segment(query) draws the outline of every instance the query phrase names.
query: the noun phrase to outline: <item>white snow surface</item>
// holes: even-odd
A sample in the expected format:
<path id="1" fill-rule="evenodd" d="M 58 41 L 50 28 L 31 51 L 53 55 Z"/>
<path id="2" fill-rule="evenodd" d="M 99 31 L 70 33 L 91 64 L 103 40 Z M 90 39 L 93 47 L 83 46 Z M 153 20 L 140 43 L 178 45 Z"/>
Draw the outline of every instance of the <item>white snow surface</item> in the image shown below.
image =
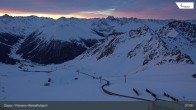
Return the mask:
<path id="1" fill-rule="evenodd" d="M 159 43 L 157 37 L 150 32 L 160 29 L 163 25 L 167 24 L 170 20 L 161 21 L 120 18 L 112 22 L 111 19 L 106 19 L 106 23 L 104 19 L 89 19 L 91 20 L 71 18 L 70 19 L 64 18 L 56 20 L 48 18 L 40 18 L 33 16 L 30 17 L 15 17 L 6 18 L 0 17 L 0 32 L 5 32 L 23 36 L 27 36 L 33 32 L 42 32 L 39 37 L 42 37 L 47 40 L 54 39 L 58 40 L 85 39 L 100 39 L 101 37 L 94 33 L 91 29 L 101 30 L 106 35 L 113 31 L 125 33 L 120 35 L 106 38 L 103 44 L 99 44 L 100 49 L 97 53 L 93 53 L 93 48 L 85 52 L 73 60 L 61 64 L 51 65 L 40 65 L 25 61 L 20 64 L 12 65 L 8 65 L 0 63 L 0 101 L 132 101 L 136 99 L 108 95 L 102 91 L 101 86 L 107 82 L 102 81 L 101 84 L 99 79 L 94 79 L 85 75 L 77 73 L 77 70 L 97 77 L 101 77 L 110 81 L 110 85 L 105 88 L 112 92 L 124 95 L 144 98 L 151 100 L 155 99 L 145 91 L 146 88 L 157 94 L 158 98 L 170 101 L 172 100 L 162 95 L 164 91 L 181 101 L 196 101 L 196 87 L 195 89 L 196 79 L 191 76 L 196 73 L 196 65 L 183 63 L 175 64 L 168 63 L 161 65 L 156 65 L 157 62 L 164 59 L 166 57 L 160 57 L 155 60 L 153 60 L 147 65 L 142 65 L 144 59 L 146 54 L 150 54 L 148 50 L 145 55 L 143 51 L 143 46 L 152 38 L 148 46 L 155 50 Z M 196 62 L 195 47 L 190 45 L 185 39 L 176 37 L 176 42 L 170 42 L 170 39 L 163 39 L 172 48 L 176 46 L 183 52 L 188 54 L 194 62 Z M 129 37 L 129 32 L 131 29 L 135 29 L 148 25 L 152 30 L 141 36 L 133 38 Z M 104 47 L 115 37 L 116 41 L 111 44 L 116 46 L 113 53 L 98 60 L 97 59 L 105 49 Z M 137 46 L 137 44 L 141 44 L 141 49 L 136 49 L 136 56 L 129 58 L 127 54 Z M 10 55 L 15 58 L 21 59 L 20 56 L 16 56 L 15 54 L 19 44 L 16 44 L 13 49 Z M 51 78 L 51 82 L 49 86 L 44 86 L 48 79 Z M 140 95 L 138 96 L 132 91 L 133 88 L 137 89 Z M 170 34 L 174 37 L 176 36 L 175 30 L 172 30 Z M 163 48 L 160 46 L 156 51 L 161 53 Z M 127 76 L 126 83 L 125 82 L 125 75 Z M 53 71 L 49 73 L 44 71 Z"/>
<path id="2" fill-rule="evenodd" d="M 58 40 L 69 41 L 75 39 L 73 40 L 88 39 L 101 39 L 101 37 L 93 32 L 91 29 L 91 24 L 92 24 L 90 20 L 89 21 L 87 20 L 73 19 L 67 20 L 64 18 L 66 20 L 58 20 L 56 21 L 52 24 L 47 24 L 42 27 L 38 31 L 43 33 L 39 35 L 39 37 L 43 37 L 47 40 L 52 40 L 50 39 Z"/>
<path id="3" fill-rule="evenodd" d="M 177 37 L 178 33 L 176 30 L 172 29 L 173 30 L 170 30 L 167 34 L 168 37 L 173 37 L 173 38 Z"/>
<path id="4" fill-rule="evenodd" d="M 196 65 L 169 65 L 157 66 L 138 72 L 129 71 L 129 65 L 122 67 L 126 70 L 121 72 L 117 71 L 120 67 L 116 65 L 111 68 L 110 65 L 107 65 L 108 69 L 102 67 L 106 67 L 106 65 L 99 67 L 93 68 L 87 65 L 80 65 L 74 64 L 77 62 L 68 62 L 68 63 L 57 65 L 40 66 L 30 67 L 27 66 L 28 70 L 34 71 L 57 70 L 51 73 L 39 72 L 25 72 L 20 70 L 17 65 L 9 66 L 11 65 L 0 64 L 1 68 L 0 69 L 0 89 L 1 87 L 0 96 L 0 100 L 3 101 L 132 101 L 136 99 L 132 99 L 120 97 L 108 95 L 102 91 L 101 86 L 106 82 L 101 82 L 97 79 L 94 79 L 90 77 L 75 72 L 79 69 L 82 73 L 83 72 L 96 76 L 101 76 L 111 82 L 111 85 L 105 88 L 113 92 L 125 95 L 138 97 L 145 98 L 150 100 L 154 100 L 152 96 L 148 94 L 145 90 L 147 88 L 157 94 L 158 98 L 164 99 L 170 101 L 172 100 L 163 96 L 163 92 L 166 92 L 182 101 L 184 100 L 188 101 L 192 101 L 196 100 L 196 94 L 195 96 L 196 89 L 194 86 L 196 82 L 191 76 L 196 70 Z M 53 80 L 50 86 L 44 86 L 49 77 Z M 138 90 L 141 96 L 138 96 L 132 91 L 132 87 Z M 128 75 L 127 76 L 127 83 L 124 82 L 124 74 Z M 75 80 L 76 77 L 79 80 Z"/>
<path id="5" fill-rule="evenodd" d="M 114 32 L 120 32 L 124 33 L 144 25 L 149 25 L 152 29 L 157 30 L 170 21 L 168 20 L 148 20 L 125 18 L 115 18 L 115 20 L 112 20 L 108 18 L 92 19 L 87 19 L 69 18 L 65 18 L 63 17 L 56 20 L 55 20 L 51 18 L 38 17 L 34 16 L 22 17 L 13 17 L 4 15 L 6 16 L 0 16 L 0 33 L 8 33 L 16 35 L 23 37 L 27 37 L 28 36 L 33 32 L 42 33 L 38 36 L 42 39 L 49 40 L 59 40 L 68 41 L 72 40 L 89 39 L 102 39 L 102 37 L 96 34 L 93 30 L 94 29 L 101 31 L 106 36 Z"/>
<path id="6" fill-rule="evenodd" d="M 170 101 L 173 101 L 169 98 L 163 96 L 163 93 L 166 92 L 173 96 L 181 101 L 192 101 L 196 100 L 196 88 L 194 88 L 196 81 L 191 75 L 195 74 L 196 68 L 195 64 L 184 64 L 186 63 L 175 64 L 154 65 L 159 60 L 153 60 L 150 64 L 143 66 L 142 65 L 145 56 L 141 50 L 137 50 L 137 55 L 131 59 L 127 55 L 128 52 L 133 49 L 138 44 L 144 44 L 153 38 L 150 43 L 155 49 L 158 44 L 156 37 L 149 34 L 150 31 L 144 35 L 137 38 L 130 38 L 128 33 L 123 34 L 115 37 L 117 40 L 112 45 L 116 45 L 114 52 L 106 57 L 97 60 L 97 58 L 105 48 L 101 48 L 100 51 L 94 54 L 91 49 L 71 61 L 56 65 L 49 65 L 45 66 L 41 65 L 28 63 L 24 62 L 24 64 L 19 64 L 11 66 L 10 65 L 0 64 L 0 89 L 1 87 L 0 96 L 1 94 L 0 100 L 9 101 L 135 101 L 136 99 L 125 98 L 121 97 L 108 95 L 102 91 L 101 86 L 107 82 L 102 81 L 101 84 L 99 79 L 94 79 L 90 77 L 77 72 L 78 71 L 86 73 L 92 75 L 96 77 L 101 77 L 110 81 L 110 85 L 106 87 L 106 89 L 115 93 L 142 98 L 145 98 L 149 100 L 154 100 L 154 98 L 145 91 L 146 88 L 152 91 L 157 94 L 158 98 Z M 98 45 L 101 47 L 105 47 L 114 37 L 109 37 L 103 42 L 105 43 Z M 52 83 L 50 83 L 50 86 L 44 86 L 45 83 L 47 83 L 48 78 L 52 78 Z M 133 88 L 137 89 L 140 95 L 138 97 L 132 90 Z M 49 74 L 43 71 L 54 71 Z M 126 77 L 126 84 L 124 75 L 128 76 Z M 160 52 L 162 48 L 158 48 Z M 26 70 L 31 72 L 21 71 Z M 23 69 L 19 69 L 20 66 Z M 76 81 L 75 78 L 79 78 Z"/>

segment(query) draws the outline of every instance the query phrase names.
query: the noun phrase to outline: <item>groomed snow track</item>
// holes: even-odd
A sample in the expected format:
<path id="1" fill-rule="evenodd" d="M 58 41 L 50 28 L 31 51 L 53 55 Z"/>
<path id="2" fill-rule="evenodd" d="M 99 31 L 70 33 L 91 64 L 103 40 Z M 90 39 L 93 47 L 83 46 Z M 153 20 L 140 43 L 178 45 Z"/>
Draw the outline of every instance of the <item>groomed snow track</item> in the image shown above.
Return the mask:
<path id="1" fill-rule="evenodd" d="M 105 93 L 109 95 L 117 96 L 122 97 L 134 99 L 144 101 L 150 101 L 151 102 L 160 100 L 158 101 L 166 101 L 168 100 L 158 99 L 158 98 L 154 100 L 144 99 L 146 98 L 141 98 L 130 96 L 120 94 L 112 92 L 106 89 L 105 87 L 110 85 L 110 82 L 108 80 L 100 78 L 102 79 L 99 78 L 101 77 L 97 77 L 86 73 L 77 71 L 78 72 L 87 76 L 91 77 L 95 79 L 99 79 L 106 82 L 106 83 L 101 86 L 101 88 L 103 91 Z"/>

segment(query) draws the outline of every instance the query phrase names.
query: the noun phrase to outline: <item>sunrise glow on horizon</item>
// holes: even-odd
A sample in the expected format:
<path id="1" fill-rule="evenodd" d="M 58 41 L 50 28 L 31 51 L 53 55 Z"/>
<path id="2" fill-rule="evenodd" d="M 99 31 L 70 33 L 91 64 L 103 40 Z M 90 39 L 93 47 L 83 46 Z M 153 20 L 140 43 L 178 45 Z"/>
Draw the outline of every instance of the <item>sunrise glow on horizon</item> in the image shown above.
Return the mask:
<path id="1" fill-rule="evenodd" d="M 63 17 L 69 18 L 73 17 L 80 18 L 94 18 L 92 17 L 88 17 L 84 16 L 77 14 L 79 15 L 75 14 L 69 14 L 65 15 L 61 14 L 62 15 L 58 14 L 54 14 L 44 13 L 28 12 L 15 11 L 11 10 L 13 11 L 8 10 L 10 11 L 6 10 L 0 10 L 0 16 L 2 16 L 6 14 L 10 16 L 34 16 L 43 17 L 47 17 L 51 18 L 56 19 Z"/>
<path id="2" fill-rule="evenodd" d="M 10 1 L 8 0 L 0 0 L 1 4 L 0 5 L 0 16 L 7 14 L 11 16 L 30 16 L 32 15 L 40 17 L 49 17 L 55 19 L 57 19 L 61 17 L 72 18 L 70 17 L 83 18 L 106 18 L 107 16 L 122 17 L 126 17 L 130 18 L 130 17 L 146 19 L 196 19 L 195 10 L 196 9 L 190 10 L 179 10 L 174 2 L 170 0 L 159 1 L 155 0 L 143 1 L 145 0 L 123 0 L 125 1 L 118 0 L 112 1 L 114 0 L 109 0 L 107 1 L 101 0 L 98 2 L 95 0 L 68 0 L 64 1 L 42 0 L 28 0 L 30 1 L 23 0 L 19 1 L 15 0 Z"/>
<path id="3" fill-rule="evenodd" d="M 10 16 L 16 17 L 20 17 L 21 15 L 21 17 L 32 16 L 43 17 L 47 17 L 51 18 L 56 19 L 63 17 L 69 18 L 73 17 L 80 18 L 86 18 L 86 17 L 75 15 L 56 15 L 48 14 L 34 13 L 28 13 L 24 14 L 26 13 L 22 14 L 18 14 L 6 13 L 0 13 L 0 16 L 2 16 L 6 14 Z"/>

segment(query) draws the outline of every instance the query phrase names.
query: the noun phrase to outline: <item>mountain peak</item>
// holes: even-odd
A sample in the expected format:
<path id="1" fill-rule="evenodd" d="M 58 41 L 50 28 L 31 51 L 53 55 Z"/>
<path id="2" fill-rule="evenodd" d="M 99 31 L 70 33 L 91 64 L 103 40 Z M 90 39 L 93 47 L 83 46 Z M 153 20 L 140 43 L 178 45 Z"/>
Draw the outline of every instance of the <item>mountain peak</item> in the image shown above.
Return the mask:
<path id="1" fill-rule="evenodd" d="M 7 14 L 5 14 L 1 17 L 6 18 L 11 18 L 13 17 Z"/>
<path id="2" fill-rule="evenodd" d="M 112 20 L 110 21 L 117 19 L 113 16 L 108 16 L 106 19 Z"/>

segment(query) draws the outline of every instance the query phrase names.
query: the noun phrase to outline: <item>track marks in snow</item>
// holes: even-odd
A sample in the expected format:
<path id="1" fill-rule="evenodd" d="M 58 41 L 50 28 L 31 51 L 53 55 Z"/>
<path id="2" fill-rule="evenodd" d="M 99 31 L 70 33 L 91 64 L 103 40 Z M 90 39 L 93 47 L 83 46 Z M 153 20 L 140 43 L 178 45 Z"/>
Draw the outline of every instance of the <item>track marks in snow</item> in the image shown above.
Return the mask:
<path id="1" fill-rule="evenodd" d="M 3 79 L 3 78 L 8 76 L 5 75 L 0 75 L 0 101 L 6 101 L 7 97 L 6 96 L 6 89 L 4 85 L 2 84 L 4 84 Z"/>

